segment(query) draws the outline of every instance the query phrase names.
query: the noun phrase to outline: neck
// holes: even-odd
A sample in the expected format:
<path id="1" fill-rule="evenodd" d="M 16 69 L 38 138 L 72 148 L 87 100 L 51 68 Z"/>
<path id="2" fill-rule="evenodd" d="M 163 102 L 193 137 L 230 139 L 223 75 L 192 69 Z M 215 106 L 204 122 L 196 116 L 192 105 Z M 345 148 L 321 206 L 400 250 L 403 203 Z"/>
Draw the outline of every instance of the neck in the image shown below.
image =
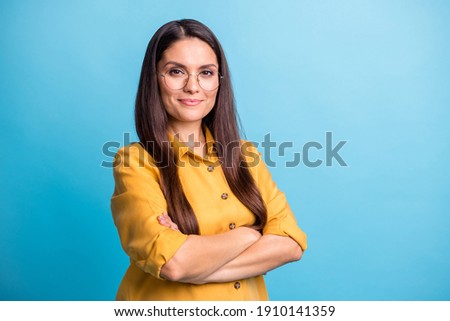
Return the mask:
<path id="1" fill-rule="evenodd" d="M 205 137 L 202 129 L 201 122 L 196 123 L 188 123 L 190 124 L 182 123 L 168 123 L 168 130 L 172 135 L 177 135 L 180 141 L 186 143 L 191 147 L 199 144 L 202 145 L 205 143 Z"/>

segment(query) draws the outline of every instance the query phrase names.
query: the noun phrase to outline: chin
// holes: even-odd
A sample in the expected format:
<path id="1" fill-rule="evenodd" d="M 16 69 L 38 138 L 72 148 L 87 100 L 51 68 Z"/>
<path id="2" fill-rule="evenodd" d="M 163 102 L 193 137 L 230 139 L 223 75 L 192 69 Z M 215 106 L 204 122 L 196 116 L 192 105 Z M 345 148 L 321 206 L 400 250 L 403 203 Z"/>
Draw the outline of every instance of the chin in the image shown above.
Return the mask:
<path id="1" fill-rule="evenodd" d="M 188 111 L 190 112 L 183 111 L 176 116 L 178 117 L 173 117 L 181 121 L 188 122 L 192 122 L 201 121 L 207 114 L 197 111 Z"/>

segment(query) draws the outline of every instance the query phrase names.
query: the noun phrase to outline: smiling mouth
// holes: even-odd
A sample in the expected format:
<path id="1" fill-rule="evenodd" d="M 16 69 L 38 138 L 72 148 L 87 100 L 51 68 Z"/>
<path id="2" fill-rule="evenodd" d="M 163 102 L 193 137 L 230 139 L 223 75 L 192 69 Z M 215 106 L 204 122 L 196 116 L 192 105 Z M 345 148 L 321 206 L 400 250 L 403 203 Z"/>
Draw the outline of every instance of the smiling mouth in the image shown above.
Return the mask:
<path id="1" fill-rule="evenodd" d="M 193 99 L 179 99 L 178 101 L 183 104 L 187 106 L 195 106 L 201 103 L 202 101 L 203 100 Z"/>

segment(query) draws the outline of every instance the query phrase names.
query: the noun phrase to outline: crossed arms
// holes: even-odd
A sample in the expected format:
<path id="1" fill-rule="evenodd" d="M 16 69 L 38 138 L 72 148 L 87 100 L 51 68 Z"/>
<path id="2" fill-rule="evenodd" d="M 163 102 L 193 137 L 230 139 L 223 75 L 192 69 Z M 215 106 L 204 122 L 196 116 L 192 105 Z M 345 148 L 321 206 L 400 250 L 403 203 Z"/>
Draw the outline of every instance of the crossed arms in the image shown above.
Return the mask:
<path id="1" fill-rule="evenodd" d="M 200 284 L 218 282 L 228 282 L 264 274 L 269 271 L 290 262 L 300 260 L 302 254 L 302 250 L 298 243 L 289 237 L 269 234 L 263 235 L 251 228 L 245 227 L 239 227 L 235 229 L 221 234 L 204 236 L 194 235 L 189 235 L 186 240 L 171 259 L 162 267 L 160 276 L 168 280 L 186 283 Z M 178 231 L 178 227 L 170 219 L 168 215 L 164 214 L 158 217 L 159 224 Z"/>

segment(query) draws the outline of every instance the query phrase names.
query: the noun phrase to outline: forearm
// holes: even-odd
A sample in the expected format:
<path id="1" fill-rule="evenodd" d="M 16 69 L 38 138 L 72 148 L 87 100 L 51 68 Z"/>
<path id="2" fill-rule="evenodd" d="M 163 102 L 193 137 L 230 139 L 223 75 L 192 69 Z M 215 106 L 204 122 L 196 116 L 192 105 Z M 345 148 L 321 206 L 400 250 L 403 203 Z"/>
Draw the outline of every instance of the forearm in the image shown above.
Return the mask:
<path id="1" fill-rule="evenodd" d="M 302 255 L 302 249 L 294 240 L 289 237 L 268 234 L 261 237 L 260 239 L 234 259 L 223 265 L 221 268 L 202 279 L 194 280 L 198 283 L 227 282 L 238 280 L 261 275 L 280 266 L 293 261 L 299 260 Z"/>
<path id="2" fill-rule="evenodd" d="M 206 236 L 190 235 L 187 239 L 170 260 L 162 267 L 160 275 L 169 280 L 187 283 L 197 283 L 196 280 L 201 280 L 213 273 L 221 267 L 236 258 L 255 242 L 259 239 L 260 234 L 252 229 L 244 227 L 241 227 L 234 230 L 221 234 Z"/>

